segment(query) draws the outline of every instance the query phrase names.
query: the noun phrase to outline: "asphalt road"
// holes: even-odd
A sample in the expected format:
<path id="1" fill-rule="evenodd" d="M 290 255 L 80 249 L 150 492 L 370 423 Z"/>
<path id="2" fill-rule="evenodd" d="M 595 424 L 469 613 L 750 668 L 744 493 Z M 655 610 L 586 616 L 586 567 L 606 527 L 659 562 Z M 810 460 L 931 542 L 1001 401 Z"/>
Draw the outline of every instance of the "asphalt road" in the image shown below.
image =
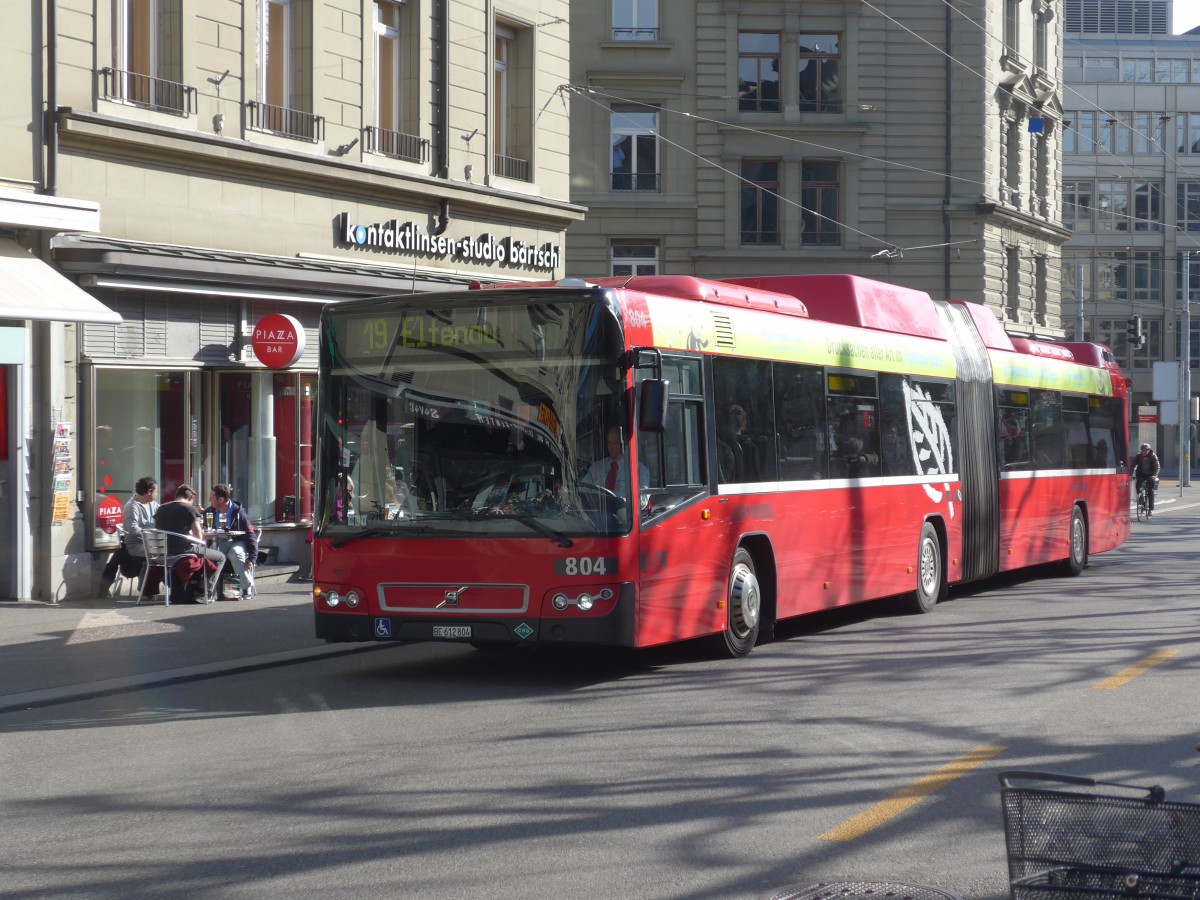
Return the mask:
<path id="1" fill-rule="evenodd" d="M 939 887 L 968 899 L 1008 895 L 996 772 L 1031 768 L 1166 786 L 1169 798 L 1200 802 L 1200 706 L 1194 697 L 1200 632 L 1194 560 L 1200 547 L 1200 506 L 1170 502 L 1118 552 L 1096 556 L 1081 579 L 1025 576 L 958 593 L 929 616 L 898 615 L 882 603 L 782 626 L 781 639 L 738 661 L 714 660 L 692 646 L 644 653 L 492 654 L 452 645 L 400 646 L 170 684 L 0 715 L 5 826 L 0 835 L 0 897 L 231 897 L 757 898 L 785 885 L 834 880 L 881 880 Z"/>

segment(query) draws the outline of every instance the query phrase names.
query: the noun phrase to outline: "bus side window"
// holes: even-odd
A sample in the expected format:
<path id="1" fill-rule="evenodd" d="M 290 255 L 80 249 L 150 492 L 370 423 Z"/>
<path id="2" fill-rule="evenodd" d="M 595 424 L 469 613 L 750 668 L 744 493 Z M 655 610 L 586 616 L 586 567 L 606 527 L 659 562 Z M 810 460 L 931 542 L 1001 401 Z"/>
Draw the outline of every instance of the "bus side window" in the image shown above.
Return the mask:
<path id="1" fill-rule="evenodd" d="M 1055 391 L 1031 390 L 1032 422 L 1032 456 L 1035 469 L 1055 469 L 1064 467 L 1065 461 L 1061 398 Z"/>
<path id="2" fill-rule="evenodd" d="M 780 481 L 808 480 L 826 477 L 827 467 L 826 426 L 824 398 L 824 371 L 817 367 L 777 363 L 774 367 L 774 395 L 776 399 L 776 418 L 779 476 Z"/>

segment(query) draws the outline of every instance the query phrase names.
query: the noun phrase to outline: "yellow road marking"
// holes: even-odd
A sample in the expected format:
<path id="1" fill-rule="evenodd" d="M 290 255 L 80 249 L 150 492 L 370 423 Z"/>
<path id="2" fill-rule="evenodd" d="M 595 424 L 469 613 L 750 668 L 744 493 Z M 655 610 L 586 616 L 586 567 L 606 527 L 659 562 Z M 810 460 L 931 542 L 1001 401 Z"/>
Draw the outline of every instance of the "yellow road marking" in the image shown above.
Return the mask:
<path id="1" fill-rule="evenodd" d="M 1179 650 L 1171 649 L 1166 649 L 1155 652 L 1148 657 L 1128 667 L 1115 675 L 1101 681 L 1093 686 L 1096 690 L 1114 690 L 1170 658 L 1178 654 Z"/>
<path id="2" fill-rule="evenodd" d="M 995 757 L 1006 748 L 998 745 L 982 745 L 908 786 L 889 798 L 871 807 L 820 835 L 819 840 L 843 842 L 854 840 L 896 816 L 926 797 Z"/>

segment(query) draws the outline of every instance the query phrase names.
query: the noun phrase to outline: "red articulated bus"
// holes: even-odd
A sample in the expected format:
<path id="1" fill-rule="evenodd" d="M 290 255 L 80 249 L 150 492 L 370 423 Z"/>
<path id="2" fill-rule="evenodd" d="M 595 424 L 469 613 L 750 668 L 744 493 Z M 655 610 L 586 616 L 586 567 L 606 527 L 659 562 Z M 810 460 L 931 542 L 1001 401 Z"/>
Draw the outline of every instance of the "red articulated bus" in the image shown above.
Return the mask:
<path id="1" fill-rule="evenodd" d="M 1093 344 L 1044 342 L 1008 337 L 992 313 L 978 304 L 934 301 L 922 292 L 846 275 L 808 275 L 713 281 L 679 275 L 563 281 L 335 303 L 325 307 L 321 327 L 314 597 L 316 635 L 328 641 L 461 641 L 479 646 L 581 644 L 644 647 L 709 636 L 720 652 L 742 657 L 783 618 L 896 595 L 918 612 L 930 612 L 949 586 L 1051 561 L 1078 575 L 1092 554 L 1117 547 L 1130 535 L 1126 383 L 1109 349 Z"/>

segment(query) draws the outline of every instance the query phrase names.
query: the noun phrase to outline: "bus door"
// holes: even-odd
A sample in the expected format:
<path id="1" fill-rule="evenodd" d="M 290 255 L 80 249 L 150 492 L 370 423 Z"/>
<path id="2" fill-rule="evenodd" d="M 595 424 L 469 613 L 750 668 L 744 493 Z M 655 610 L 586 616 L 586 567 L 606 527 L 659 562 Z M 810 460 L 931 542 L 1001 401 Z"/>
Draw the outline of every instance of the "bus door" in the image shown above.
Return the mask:
<path id="1" fill-rule="evenodd" d="M 640 578 L 637 644 L 642 646 L 719 631 L 724 627 L 724 612 L 717 607 L 723 597 L 730 551 L 722 542 L 721 516 L 703 514 L 715 499 L 709 493 L 709 463 L 706 452 L 705 413 L 701 358 L 697 356 L 662 355 L 662 376 L 668 383 L 668 411 L 666 432 L 662 434 L 638 434 L 636 442 L 639 503 Z M 635 370 L 635 387 L 654 374 L 649 370 Z"/>

